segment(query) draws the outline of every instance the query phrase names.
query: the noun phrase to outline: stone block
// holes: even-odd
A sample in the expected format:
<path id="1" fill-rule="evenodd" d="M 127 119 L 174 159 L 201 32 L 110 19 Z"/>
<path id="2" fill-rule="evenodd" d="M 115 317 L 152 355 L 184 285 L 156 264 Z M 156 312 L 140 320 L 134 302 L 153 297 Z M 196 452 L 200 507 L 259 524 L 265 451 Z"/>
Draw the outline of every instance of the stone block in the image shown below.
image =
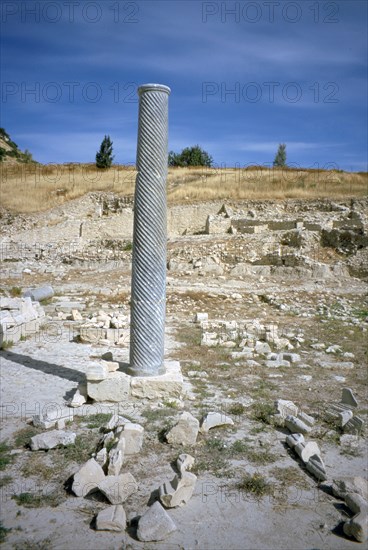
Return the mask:
<path id="1" fill-rule="evenodd" d="M 311 431 L 311 427 L 306 424 L 302 421 L 296 417 L 292 415 L 288 415 L 285 419 L 285 426 L 293 433 L 298 433 L 305 434 L 310 432 Z"/>
<path id="2" fill-rule="evenodd" d="M 120 531 L 124 531 L 126 527 L 126 514 L 123 505 L 119 504 L 110 506 L 99 513 L 96 518 L 96 530 Z"/>
<path id="3" fill-rule="evenodd" d="M 131 393 L 133 397 L 144 398 L 152 400 L 160 400 L 174 398 L 181 398 L 183 391 L 183 379 L 180 368 L 180 363 L 177 361 L 165 361 L 165 367 L 166 371 L 164 374 L 155 376 L 135 376 L 131 378 Z"/>
<path id="4" fill-rule="evenodd" d="M 211 429 L 218 426 L 229 425 L 234 425 L 233 419 L 223 413 L 217 412 L 209 412 L 202 420 L 200 430 L 203 433 L 207 433 Z"/>
<path id="5" fill-rule="evenodd" d="M 146 542 L 163 540 L 176 530 L 176 525 L 158 501 L 157 501 L 139 518 L 137 533 L 137 538 L 141 541 Z"/>
<path id="6" fill-rule="evenodd" d="M 46 450 L 52 449 L 58 446 L 66 446 L 71 445 L 75 443 L 76 434 L 72 432 L 68 432 L 60 430 L 53 430 L 40 434 L 36 435 L 31 438 L 30 445 L 32 451 L 36 451 L 41 449 Z"/>
<path id="7" fill-rule="evenodd" d="M 92 458 L 85 463 L 75 475 L 74 473 L 74 478 L 72 486 L 72 490 L 76 496 L 85 497 L 89 493 L 96 490 L 98 488 L 98 484 L 106 477 L 103 471 L 101 466 Z"/>
<path id="8" fill-rule="evenodd" d="M 109 475 L 105 477 L 98 484 L 98 488 L 106 497 L 112 504 L 120 504 L 124 502 L 130 495 L 134 493 L 138 490 L 138 486 L 136 481 L 130 472 L 118 475 Z"/>
<path id="9" fill-rule="evenodd" d="M 103 401 L 120 402 L 129 398 L 130 394 L 131 377 L 123 372 L 113 372 L 108 374 L 107 378 L 101 381 L 87 381 L 87 388 L 88 396 L 96 401 Z"/>
<path id="10" fill-rule="evenodd" d="M 56 407 L 52 409 L 48 409 L 43 413 L 39 415 L 35 415 L 32 419 L 33 426 L 39 427 L 43 429 L 48 429 L 55 426 L 57 421 L 61 420 L 68 421 L 73 421 L 73 413 L 70 408 L 66 407 Z"/>
<path id="11" fill-rule="evenodd" d="M 106 362 L 95 362 L 97 363 L 92 363 L 88 365 L 86 375 L 87 381 L 101 381 L 106 379 L 109 373 L 108 368 L 106 365 Z"/>
<path id="12" fill-rule="evenodd" d="M 133 455 L 139 453 L 142 447 L 143 443 L 144 428 L 141 425 L 129 422 L 126 422 L 122 427 L 122 431 L 119 435 L 119 441 L 124 440 L 124 447 L 125 455 Z"/>
<path id="13" fill-rule="evenodd" d="M 279 399 L 275 401 L 275 405 L 276 413 L 280 414 L 282 418 L 286 418 L 288 415 L 297 416 L 299 411 L 298 407 L 293 402 L 288 400 Z"/>
<path id="14" fill-rule="evenodd" d="M 171 508 L 185 505 L 190 499 L 194 490 L 197 478 L 195 475 L 189 472 L 184 472 L 181 476 L 175 475 L 172 481 L 164 483 L 159 489 L 159 497 L 162 504 L 167 508 Z"/>
<path id="15" fill-rule="evenodd" d="M 176 445 L 178 444 L 183 445 L 195 445 L 199 429 L 199 421 L 192 415 L 188 412 L 183 412 L 178 421 L 176 425 L 166 434 L 166 438 L 168 443 Z"/>

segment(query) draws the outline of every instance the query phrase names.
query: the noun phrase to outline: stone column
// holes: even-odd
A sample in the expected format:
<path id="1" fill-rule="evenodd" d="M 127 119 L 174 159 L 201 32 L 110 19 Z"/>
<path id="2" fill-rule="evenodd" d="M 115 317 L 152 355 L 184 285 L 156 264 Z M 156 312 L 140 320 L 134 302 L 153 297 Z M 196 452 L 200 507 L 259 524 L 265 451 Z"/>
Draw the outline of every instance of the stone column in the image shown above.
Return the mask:
<path id="1" fill-rule="evenodd" d="M 166 182 L 168 166 L 168 97 L 171 89 L 161 84 L 146 84 L 138 88 L 139 100 L 139 120 L 137 154 L 137 172 L 134 205 L 131 305 L 130 354 L 130 372 L 134 375 L 153 376 L 164 372 L 164 341 L 166 294 L 166 253 L 167 231 Z"/>

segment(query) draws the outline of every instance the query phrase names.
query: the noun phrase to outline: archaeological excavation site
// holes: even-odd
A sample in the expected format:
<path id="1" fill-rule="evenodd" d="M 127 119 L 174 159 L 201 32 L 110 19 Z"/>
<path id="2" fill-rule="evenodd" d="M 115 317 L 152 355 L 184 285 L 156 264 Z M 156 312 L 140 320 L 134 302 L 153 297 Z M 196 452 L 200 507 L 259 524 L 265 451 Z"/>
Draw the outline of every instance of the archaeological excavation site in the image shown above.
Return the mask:
<path id="1" fill-rule="evenodd" d="M 67 189 L 53 188 L 54 205 L 30 212 L 1 207 L 1 270 L 0 300 L 1 344 L 1 539 L 5 549 L 62 549 L 187 550 L 326 549 L 347 550 L 365 547 L 368 535 L 367 362 L 368 322 L 368 216 L 367 179 L 358 180 L 363 192 L 328 193 L 328 186 L 345 176 L 336 172 L 319 175 L 321 195 L 280 197 L 221 198 L 169 200 L 189 180 L 200 187 L 207 172 L 183 170 L 173 184 L 173 172 L 167 173 L 167 117 L 170 88 L 150 83 L 140 87 L 137 162 L 132 193 L 95 189 L 72 198 Z M 299 182 L 308 175 L 296 170 L 286 177 Z"/>

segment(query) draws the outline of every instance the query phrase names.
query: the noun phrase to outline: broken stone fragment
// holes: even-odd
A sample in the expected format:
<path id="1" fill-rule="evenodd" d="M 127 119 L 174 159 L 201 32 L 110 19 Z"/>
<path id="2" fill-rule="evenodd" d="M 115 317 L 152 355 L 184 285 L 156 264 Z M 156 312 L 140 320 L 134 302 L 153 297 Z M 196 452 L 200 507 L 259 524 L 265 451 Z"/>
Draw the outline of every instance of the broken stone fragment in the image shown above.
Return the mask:
<path id="1" fill-rule="evenodd" d="M 189 472 L 184 472 L 181 476 L 175 475 L 172 481 L 164 483 L 159 489 L 159 497 L 162 504 L 167 508 L 182 506 L 186 504 L 190 499 L 194 490 L 197 478 L 195 475 Z"/>
<path id="2" fill-rule="evenodd" d="M 124 531 L 126 527 L 126 516 L 125 511 L 122 505 L 119 504 L 110 506 L 99 513 L 96 518 L 96 529 L 99 530 L 120 531 Z"/>
<path id="3" fill-rule="evenodd" d="M 293 433 L 300 433 L 305 434 L 310 432 L 311 431 L 311 427 L 304 423 L 303 421 L 292 415 L 288 415 L 285 420 L 285 426 Z"/>
<path id="4" fill-rule="evenodd" d="M 306 465 L 307 470 L 315 477 L 320 481 L 324 481 L 328 478 L 327 477 L 324 464 L 320 456 L 318 455 L 313 455 L 309 460 Z"/>
<path id="5" fill-rule="evenodd" d="M 108 376 L 109 372 L 107 367 L 106 362 L 99 362 L 101 363 L 96 363 L 90 364 L 87 368 L 86 377 L 88 381 L 100 381 L 105 380 Z"/>
<path id="6" fill-rule="evenodd" d="M 83 317 L 79 311 L 80 310 L 74 309 L 72 309 L 71 312 L 71 319 L 74 321 L 82 321 L 83 319 Z"/>
<path id="7" fill-rule="evenodd" d="M 81 467 L 79 471 L 75 473 L 72 486 L 72 490 L 76 496 L 81 497 L 85 497 L 89 493 L 97 489 L 99 484 L 105 477 L 104 473 L 101 466 L 92 458 Z"/>
<path id="8" fill-rule="evenodd" d="M 112 475 L 115 476 L 119 475 L 121 470 L 124 458 L 124 452 L 120 449 L 113 447 L 110 451 L 108 456 L 109 460 L 108 467 L 108 475 Z"/>
<path id="9" fill-rule="evenodd" d="M 120 415 L 114 414 L 113 414 L 109 421 L 108 422 L 105 427 L 105 430 L 114 430 L 115 428 L 123 426 L 125 424 L 130 422 L 131 421 Z"/>
<path id="10" fill-rule="evenodd" d="M 124 441 L 124 449 L 125 455 L 131 455 L 139 453 L 142 447 L 143 441 L 144 428 L 141 425 L 129 422 L 123 424 L 121 434 L 120 432 L 119 437 L 118 448 L 120 442 Z"/>
<path id="11" fill-rule="evenodd" d="M 186 471 L 191 469 L 193 465 L 195 460 L 191 455 L 187 454 L 180 454 L 177 460 L 176 464 L 180 474 L 182 474 Z"/>
<path id="12" fill-rule="evenodd" d="M 200 312 L 199 312 L 195 314 L 194 322 L 198 323 L 203 321 L 207 321 L 208 319 L 208 313 Z"/>
<path id="13" fill-rule="evenodd" d="M 96 455 L 95 458 L 96 462 L 102 467 L 106 464 L 108 455 L 107 454 L 107 450 L 104 446 Z"/>
<path id="14" fill-rule="evenodd" d="M 109 475 L 105 477 L 98 484 L 98 488 L 106 497 L 112 504 L 120 504 L 124 502 L 130 495 L 134 493 L 138 490 L 138 486 L 136 481 L 130 472 L 118 475 Z"/>
<path id="15" fill-rule="evenodd" d="M 103 364 L 106 366 L 109 373 L 112 372 L 116 372 L 119 368 L 119 364 L 118 362 L 110 361 L 102 361 L 102 365 Z"/>
<path id="16" fill-rule="evenodd" d="M 171 444 L 190 445 L 194 445 L 196 442 L 199 429 L 199 421 L 192 415 L 188 412 L 183 412 L 180 417 L 176 425 L 172 429 L 167 432 L 166 436 L 166 440 Z"/>
<path id="17" fill-rule="evenodd" d="M 311 416 L 304 412 L 301 412 L 297 414 L 297 418 L 306 424 L 307 426 L 312 427 L 313 427 L 315 423 L 315 419 Z"/>
<path id="18" fill-rule="evenodd" d="M 350 407 L 356 408 L 358 405 L 358 403 L 351 389 L 346 387 L 345 386 L 342 390 L 342 392 L 341 403 Z"/>
<path id="19" fill-rule="evenodd" d="M 337 418 L 339 427 L 344 427 L 353 417 L 353 413 L 351 410 L 347 409 L 338 413 L 338 417 Z"/>
<path id="20" fill-rule="evenodd" d="M 362 477 L 358 476 L 353 476 L 349 477 L 334 478 L 331 488 L 334 495 L 335 496 L 344 500 L 348 494 L 357 494 L 361 496 L 366 500 L 368 500 L 368 484 L 367 480 Z"/>
<path id="21" fill-rule="evenodd" d="M 73 408 L 76 408 L 81 406 L 86 403 L 86 398 L 85 396 L 81 394 L 79 389 L 77 389 L 74 394 L 72 398 L 69 402 L 69 406 Z"/>
<path id="22" fill-rule="evenodd" d="M 158 501 L 157 501 L 139 518 L 137 533 L 137 538 L 141 541 L 147 542 L 152 541 L 159 541 L 163 540 L 173 532 L 176 530 L 176 526 L 171 518 Z"/>
<path id="23" fill-rule="evenodd" d="M 282 399 L 279 399 L 275 401 L 275 408 L 277 413 L 280 414 L 282 418 L 285 418 L 290 415 L 295 416 L 297 416 L 299 411 L 297 406 L 291 401 Z"/>
<path id="24" fill-rule="evenodd" d="M 346 495 L 345 500 L 346 504 L 356 515 L 344 524 L 343 529 L 344 533 L 348 536 L 353 537 L 359 542 L 365 542 L 368 538 L 368 503 L 363 497 L 355 493 Z"/>
<path id="25" fill-rule="evenodd" d="M 73 421 L 73 412 L 67 407 L 55 407 L 57 408 L 47 410 L 46 412 L 39 415 L 35 415 L 32 420 L 33 425 L 44 429 L 48 429 L 55 426 L 56 422 L 60 420 L 69 421 Z"/>
<path id="26" fill-rule="evenodd" d="M 120 402 L 129 397 L 131 390 L 131 376 L 119 371 L 107 373 L 106 378 L 102 380 L 88 380 L 87 386 L 88 396 L 98 402 L 103 401 Z"/>
<path id="27" fill-rule="evenodd" d="M 357 416 L 353 416 L 343 427 L 344 433 L 355 434 L 360 434 L 362 431 L 364 424 L 364 423 L 363 419 Z"/>
<path id="28" fill-rule="evenodd" d="M 107 447 L 108 445 L 113 443 L 115 439 L 115 435 L 113 431 L 111 431 L 109 432 L 103 436 L 102 441 L 102 443 L 103 447 Z"/>
<path id="29" fill-rule="evenodd" d="M 65 446 L 71 445 L 75 443 L 76 433 L 68 432 L 60 430 L 51 431 L 36 435 L 32 437 L 30 443 L 30 447 L 32 451 L 43 450 L 47 450 L 52 449 L 60 445 Z"/>
<path id="30" fill-rule="evenodd" d="M 316 442 L 308 442 L 306 443 L 299 443 L 295 445 L 294 450 L 302 460 L 305 464 L 307 464 L 311 457 L 315 455 L 320 457 L 320 450 Z"/>
<path id="31" fill-rule="evenodd" d="M 298 433 L 294 433 L 292 434 L 291 434 L 286 437 L 286 441 L 287 445 L 291 448 L 293 448 L 298 444 L 304 444 L 305 442 L 304 437 L 302 434 Z"/>
<path id="32" fill-rule="evenodd" d="M 234 425 L 233 419 L 223 413 L 215 412 L 209 412 L 202 420 L 200 430 L 203 433 L 207 433 L 211 429 L 218 426 L 227 425 Z"/>

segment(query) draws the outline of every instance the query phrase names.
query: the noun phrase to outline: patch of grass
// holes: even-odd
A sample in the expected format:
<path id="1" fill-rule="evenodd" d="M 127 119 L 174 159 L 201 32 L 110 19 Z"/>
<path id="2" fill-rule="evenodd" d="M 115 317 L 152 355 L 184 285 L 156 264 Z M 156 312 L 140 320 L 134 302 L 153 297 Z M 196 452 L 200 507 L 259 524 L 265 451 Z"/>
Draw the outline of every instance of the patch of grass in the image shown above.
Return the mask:
<path id="1" fill-rule="evenodd" d="M 0 525 L 0 543 L 3 543 L 5 540 L 7 535 L 11 530 L 12 529 L 5 528 L 1 522 Z"/>
<path id="2" fill-rule="evenodd" d="M 247 494 L 251 494 L 258 498 L 260 498 L 271 493 L 273 488 L 272 484 L 267 481 L 262 475 L 256 472 L 257 473 L 251 474 L 247 473 L 243 475 L 242 480 L 236 485 L 239 489 Z"/>
<path id="3" fill-rule="evenodd" d="M 3 442 L 1 443 L 0 444 L 0 470 L 5 470 L 8 465 L 13 462 L 13 457 L 10 453 L 11 447 L 8 446 L 7 442 Z"/>
<path id="4" fill-rule="evenodd" d="M 41 478 L 45 480 L 50 480 L 55 476 L 55 472 L 53 468 L 45 464 L 40 455 L 36 454 L 30 454 L 27 458 L 26 463 L 22 466 L 21 471 L 23 475 L 27 478 L 32 477 L 32 476 Z"/>
<path id="5" fill-rule="evenodd" d="M 9 292 L 12 298 L 13 297 L 20 297 L 22 294 L 22 289 L 20 287 L 14 286 L 10 289 L 10 291 Z"/>
<path id="6" fill-rule="evenodd" d="M 153 423 L 163 419 L 165 419 L 169 417 L 172 417 L 174 413 L 172 409 L 167 407 L 167 408 L 154 409 L 148 408 L 144 409 L 141 413 L 141 417 L 142 416 L 147 419 L 148 423 Z"/>
<path id="7" fill-rule="evenodd" d="M 2 488 L 11 483 L 12 483 L 13 479 L 12 477 L 8 475 L 5 475 L 0 477 L 0 488 Z"/>
<path id="8" fill-rule="evenodd" d="M 298 467 L 289 467 L 283 468 L 276 466 L 270 470 L 270 474 L 274 477 L 282 484 L 280 485 L 287 487 L 287 488 L 292 487 L 303 489 L 308 488 L 307 479 L 302 470 Z"/>
<path id="9" fill-rule="evenodd" d="M 74 462 L 78 464 L 82 464 L 91 458 L 91 454 L 95 452 L 99 438 L 99 434 L 90 433 L 86 433 L 77 436 L 75 440 L 75 444 L 60 448 L 55 449 L 53 455 L 55 463 L 59 462 L 63 463 Z"/>
<path id="10" fill-rule="evenodd" d="M 17 503 L 19 506 L 23 506 L 27 508 L 37 508 L 51 506 L 49 507 L 54 507 L 58 506 L 62 499 L 61 495 L 59 491 L 55 491 L 46 495 L 27 492 L 21 493 L 12 497 Z"/>
<path id="11" fill-rule="evenodd" d="M 273 404 L 263 402 L 259 402 L 252 405 L 252 419 L 267 424 L 272 424 L 272 416 L 275 412 L 275 408 Z"/>
<path id="12" fill-rule="evenodd" d="M 249 442 L 243 439 L 235 441 L 229 448 L 229 456 L 240 456 L 251 462 L 255 464 L 263 465 L 271 463 L 277 461 L 277 456 L 270 452 L 269 448 L 254 448 L 254 446 L 250 446 Z"/>
<path id="13" fill-rule="evenodd" d="M 2 342 L 1 347 L 2 350 L 6 350 L 11 348 L 14 344 L 14 343 L 15 342 L 6 340 Z"/>
<path id="14" fill-rule="evenodd" d="M 33 436 L 37 435 L 42 432 L 42 430 L 38 428 L 32 426 L 28 426 L 26 427 L 21 429 L 17 431 L 14 435 L 14 441 L 15 447 L 19 448 L 22 447 L 22 448 L 27 446 L 30 442 L 30 440 Z"/>
<path id="15" fill-rule="evenodd" d="M 129 241 L 130 242 L 126 242 L 123 247 L 123 251 L 131 251 L 133 247 L 133 243 Z"/>
<path id="16" fill-rule="evenodd" d="M 248 449 L 248 444 L 246 441 L 242 440 L 236 440 L 231 446 L 230 450 L 232 454 L 245 454 Z"/>
<path id="17" fill-rule="evenodd" d="M 246 409 L 244 405 L 240 403 L 233 403 L 228 409 L 228 413 L 234 415 L 242 415 L 245 411 Z"/>
<path id="18" fill-rule="evenodd" d="M 83 418 L 83 422 L 87 422 L 87 428 L 91 429 L 104 427 L 103 426 L 111 419 L 111 413 L 99 413 L 91 415 L 90 415 Z"/>

